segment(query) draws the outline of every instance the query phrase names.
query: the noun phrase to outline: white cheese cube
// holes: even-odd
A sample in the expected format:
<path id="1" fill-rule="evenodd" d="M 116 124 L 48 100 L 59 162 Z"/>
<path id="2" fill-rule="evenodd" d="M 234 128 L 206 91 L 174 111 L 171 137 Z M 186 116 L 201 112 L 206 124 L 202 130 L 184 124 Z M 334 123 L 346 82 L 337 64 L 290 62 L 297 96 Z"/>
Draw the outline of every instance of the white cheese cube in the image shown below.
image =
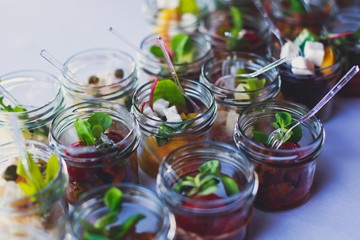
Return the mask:
<path id="1" fill-rule="evenodd" d="M 165 115 L 164 111 L 169 107 L 169 102 L 163 99 L 158 99 L 154 102 L 153 106 L 153 110 L 159 115 L 157 116 L 163 116 Z"/>
<path id="2" fill-rule="evenodd" d="M 156 113 L 147 105 L 146 105 L 143 110 L 143 114 L 149 117 L 153 118 L 154 116 L 157 117 L 158 117 Z"/>
<path id="3" fill-rule="evenodd" d="M 181 117 L 178 113 L 177 108 L 176 110 L 176 105 L 175 107 L 174 105 L 169 108 L 165 109 L 165 111 L 164 112 L 168 123 L 169 122 L 182 122 L 182 118 Z"/>
<path id="4" fill-rule="evenodd" d="M 320 67 L 322 63 L 324 56 L 325 52 L 324 51 L 324 47 L 323 43 L 319 42 L 314 42 L 308 41 L 305 43 L 304 50 L 304 57 L 308 59 L 317 66 Z"/>
<path id="5" fill-rule="evenodd" d="M 181 16 L 181 20 L 179 24 L 181 28 L 182 27 L 191 32 L 192 32 L 196 30 L 196 26 L 197 18 L 194 14 L 188 13 L 186 13 Z"/>
<path id="6" fill-rule="evenodd" d="M 226 121 L 226 125 L 225 129 L 227 137 L 228 136 L 232 136 L 233 134 L 235 125 L 238 119 L 239 114 L 235 113 L 237 112 L 233 110 L 230 110 L 227 115 Z"/>
<path id="7" fill-rule="evenodd" d="M 291 67 L 291 69 L 294 74 L 303 75 L 310 75 L 314 74 L 315 65 L 309 60 L 302 56 L 297 56 L 299 57 L 295 57 L 291 62 L 292 69 Z"/>
<path id="8" fill-rule="evenodd" d="M 284 58 L 290 55 L 299 55 L 301 51 L 298 45 L 297 45 L 291 41 L 287 41 L 282 47 L 280 53 L 280 58 Z"/>
<path id="9" fill-rule="evenodd" d="M 249 95 L 246 93 L 234 93 L 234 98 L 237 99 L 241 100 L 242 99 L 247 100 L 245 99 L 250 99 Z M 248 85 L 243 83 L 239 83 L 235 90 L 236 91 L 244 91 L 242 92 L 246 91 L 245 88 L 246 87 L 248 87 Z"/>

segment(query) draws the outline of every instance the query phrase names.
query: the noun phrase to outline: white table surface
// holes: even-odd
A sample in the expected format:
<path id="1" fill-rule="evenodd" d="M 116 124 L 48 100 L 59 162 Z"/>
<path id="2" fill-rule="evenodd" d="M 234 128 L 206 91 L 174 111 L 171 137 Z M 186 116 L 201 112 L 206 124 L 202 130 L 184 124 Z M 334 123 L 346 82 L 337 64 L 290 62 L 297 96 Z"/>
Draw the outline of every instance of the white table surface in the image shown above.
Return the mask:
<path id="1" fill-rule="evenodd" d="M 60 72 L 39 56 L 40 49 L 46 49 L 62 63 L 73 54 L 79 51 L 91 48 L 106 47 L 121 49 L 131 54 L 135 54 L 133 50 L 124 45 L 106 30 L 111 26 L 126 35 L 135 45 L 139 46 L 141 39 L 151 32 L 151 27 L 144 19 L 141 10 L 142 0 L 35 0 L 31 1 L 21 0 L 0 0 L 0 75 L 18 70 L 31 69 L 38 69 L 58 74 Z M 325 123 L 326 137 L 324 149 L 318 160 L 318 164 L 311 198 L 303 205 L 295 209 L 281 212 L 263 212 L 255 209 L 250 226 L 250 239 L 318 240 L 323 239 L 360 239 L 360 107 L 360 98 L 343 98 L 337 97 L 335 101 L 335 110 L 331 120 Z"/>

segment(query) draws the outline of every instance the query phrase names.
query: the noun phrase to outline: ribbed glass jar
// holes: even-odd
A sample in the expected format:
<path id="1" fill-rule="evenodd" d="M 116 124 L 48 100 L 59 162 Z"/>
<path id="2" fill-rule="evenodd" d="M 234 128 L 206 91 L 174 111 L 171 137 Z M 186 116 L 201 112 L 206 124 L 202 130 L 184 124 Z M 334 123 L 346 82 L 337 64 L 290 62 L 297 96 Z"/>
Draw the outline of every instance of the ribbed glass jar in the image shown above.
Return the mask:
<path id="1" fill-rule="evenodd" d="M 140 138 L 140 132 L 136 121 L 127 109 L 119 104 L 101 100 L 80 103 L 69 107 L 65 109 L 56 116 L 51 124 L 50 131 L 50 143 L 55 149 L 64 159 L 67 165 L 70 180 L 67 192 L 67 199 L 70 203 L 74 203 L 83 193 L 93 188 L 104 184 L 125 182 L 134 183 L 138 183 L 138 167 L 136 155 L 136 150 L 139 144 Z M 105 133 L 115 144 L 99 148 L 92 146 L 85 146 L 79 142 L 79 138 L 74 125 L 75 120 L 79 118 L 86 120 L 95 113 L 104 113 L 112 118 L 112 123 Z M 115 139 L 110 137 L 115 135 Z"/>
<path id="2" fill-rule="evenodd" d="M 177 232 L 176 239 L 211 239 L 242 240 L 247 238 L 248 232 L 248 225 L 252 215 L 253 203 L 258 187 L 258 180 L 253 166 L 246 156 L 235 148 L 226 144 L 215 142 L 197 142 L 185 145 L 171 152 L 164 160 L 160 166 L 159 173 L 157 177 L 157 191 L 160 198 L 170 209 L 174 213 L 177 224 Z M 219 189 L 214 193 L 208 195 L 188 197 L 178 193 L 174 190 L 174 186 L 184 177 L 195 177 L 199 172 L 198 167 L 210 160 L 219 160 L 221 167 L 220 173 L 234 179 L 240 191 L 230 196 L 223 193 L 224 189 Z"/>
<path id="3" fill-rule="evenodd" d="M 153 178 L 155 178 L 157 174 L 159 165 L 164 157 L 171 151 L 178 147 L 186 144 L 192 142 L 204 140 L 209 140 L 210 134 L 210 130 L 214 123 L 217 115 L 217 109 L 214 96 L 208 88 L 204 84 L 186 79 L 181 79 L 182 85 L 187 95 L 200 107 L 200 111 L 196 117 L 182 122 L 191 126 L 179 132 L 170 132 L 165 135 L 160 135 L 159 132 L 160 127 L 163 121 L 154 119 L 148 116 L 141 111 L 141 107 L 144 101 L 148 101 L 153 83 L 153 82 L 146 83 L 138 89 L 134 95 L 132 110 L 135 117 L 139 123 L 143 138 L 138 149 L 138 159 L 140 167 L 145 173 Z M 157 142 L 156 137 L 164 137 L 168 138 L 168 142 L 160 146 Z M 179 124 L 179 122 L 165 122 L 169 124 Z"/>
<path id="4" fill-rule="evenodd" d="M 319 119 L 313 117 L 304 123 L 300 125 L 302 129 L 302 137 L 297 148 L 276 149 L 270 148 L 258 143 L 254 138 L 252 130 L 261 131 L 268 135 L 275 129 L 271 127 L 271 122 L 276 122 L 275 114 L 279 112 L 286 112 L 290 114 L 294 120 L 298 120 L 310 110 L 302 105 L 286 101 L 272 101 L 254 104 L 245 109 L 240 116 L 236 125 L 234 136 L 234 140 L 239 150 L 243 152 L 255 166 L 255 170 L 259 178 L 259 190 L 255 202 L 255 207 L 266 211 L 282 210 L 294 208 L 302 204 L 309 198 L 316 167 L 316 160 L 323 148 L 325 137 L 325 132 Z"/>
<path id="5" fill-rule="evenodd" d="M 204 63 L 202 69 L 201 82 L 208 86 L 215 96 L 218 109 L 218 113 L 216 121 L 213 128 L 211 130 L 211 140 L 228 143 L 233 145 L 233 133 L 235 125 L 239 115 L 245 108 L 251 104 L 268 100 L 276 97 L 280 90 L 280 82 L 278 69 L 274 68 L 256 77 L 260 79 L 266 78 L 265 86 L 253 91 L 237 90 L 235 86 L 236 80 L 229 88 L 227 85 L 234 77 L 225 77 L 226 75 L 235 74 L 238 69 L 243 69 L 247 72 L 251 73 L 271 63 L 261 56 L 254 54 L 242 52 L 230 52 L 215 56 Z M 222 81 L 222 79 L 226 79 L 226 81 Z"/>
<path id="6" fill-rule="evenodd" d="M 64 64 L 65 69 L 68 69 L 71 73 L 68 72 L 63 74 L 63 85 L 69 99 L 69 105 L 71 105 L 88 100 L 101 99 L 115 102 L 130 108 L 132 95 L 137 87 L 138 79 L 137 67 L 133 58 L 128 54 L 117 49 L 107 48 L 101 48 L 97 49 L 89 49 L 75 54 L 68 59 Z"/>
<path id="7" fill-rule="evenodd" d="M 6 180 L 2 177 L 0 179 L 0 226 L 5 226 L 8 224 L 25 224 L 46 231 L 49 235 L 55 239 L 62 239 L 64 235 L 67 218 L 67 206 L 65 202 L 65 194 L 68 181 L 68 177 L 65 164 L 61 157 L 56 154 L 52 148 L 45 144 L 37 141 L 27 140 L 25 143 L 25 150 L 31 155 L 35 162 L 39 164 L 43 161 L 47 161 L 54 153 L 58 157 L 59 163 L 59 169 L 54 179 L 44 188 L 30 196 L 26 196 L 17 183 L 13 181 Z M 19 148 L 15 142 L 11 142 L 0 146 L 0 167 L 2 176 L 6 169 L 12 165 L 16 165 L 20 155 Z M 22 231 L 26 234 L 26 228 Z M 4 234 L 2 231 L 0 235 Z"/>
<path id="8" fill-rule="evenodd" d="M 27 110 L 24 112 L 10 112 L 0 111 L 0 144 L 14 141 L 12 130 L 11 116 L 14 116 L 19 119 L 18 122 L 22 130 L 25 139 L 40 141 L 48 144 L 48 138 L 50 123 L 57 113 L 63 109 L 65 104 L 64 95 L 59 80 L 53 75 L 46 72 L 35 70 L 23 70 L 6 74 L 0 77 L 1 81 L 1 85 Z M 3 103 L 15 107 L 5 97 Z"/>
<path id="9" fill-rule="evenodd" d="M 118 218 L 117 224 L 123 222 L 130 216 L 134 214 L 142 214 L 146 217 L 136 224 L 136 233 L 146 235 L 146 239 L 139 236 L 130 239 L 140 239 L 173 240 L 176 225 L 174 215 L 162 203 L 152 191 L 140 186 L 132 184 L 114 184 L 110 185 L 107 185 L 96 188 L 83 195 L 76 204 L 70 214 L 68 228 L 72 240 L 83 239 L 83 233 L 84 231 L 83 220 L 93 224 L 102 217 L 109 211 L 104 202 L 104 196 L 107 190 L 112 187 L 116 187 L 122 191 L 122 211 L 116 215 Z"/>

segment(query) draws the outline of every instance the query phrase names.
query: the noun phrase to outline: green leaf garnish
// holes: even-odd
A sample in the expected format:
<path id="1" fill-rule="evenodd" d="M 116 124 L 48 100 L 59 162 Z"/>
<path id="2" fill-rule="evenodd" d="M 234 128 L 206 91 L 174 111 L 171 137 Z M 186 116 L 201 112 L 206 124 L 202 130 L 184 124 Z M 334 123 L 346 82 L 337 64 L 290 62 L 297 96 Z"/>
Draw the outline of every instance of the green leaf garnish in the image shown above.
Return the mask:
<path id="1" fill-rule="evenodd" d="M 228 196 L 234 195 L 240 191 L 238 186 L 236 182 L 231 178 L 221 173 L 221 163 L 217 160 L 211 160 L 201 165 L 198 169 L 199 173 L 194 177 L 187 176 L 183 178 L 175 185 L 173 189 L 177 192 L 185 195 L 189 197 L 196 195 L 206 195 L 214 193 L 218 190 L 218 185 L 221 181 Z"/>
<path id="2" fill-rule="evenodd" d="M 298 13 L 306 13 L 306 10 L 301 0 L 286 0 L 290 5 L 290 9 L 295 12 Z"/>
<path id="3" fill-rule="evenodd" d="M 306 28 L 304 28 L 296 38 L 294 41 L 294 43 L 300 47 L 302 49 L 303 49 L 306 42 L 308 41 L 317 42 L 319 41 L 319 37 L 317 36 L 308 29 Z"/>
<path id="4" fill-rule="evenodd" d="M 244 86 L 244 89 L 249 92 L 247 94 L 249 95 L 250 99 L 254 99 L 258 97 L 260 93 L 256 92 L 252 92 L 263 88 L 265 88 L 264 87 L 266 83 L 266 78 L 260 79 L 256 77 L 254 78 L 249 78 L 235 77 L 235 81 L 240 82 L 239 84 L 245 84 L 248 86 Z M 237 74 L 246 74 L 246 70 L 241 68 L 240 67 L 237 71 Z"/>
<path id="5" fill-rule="evenodd" d="M 180 124 L 176 127 L 171 127 L 167 125 L 164 123 L 161 124 L 157 135 L 155 138 L 157 142 L 158 146 L 162 146 L 169 142 L 170 140 L 169 136 L 173 135 L 172 134 L 181 132 L 191 126 L 194 122 L 189 122 L 181 124 Z"/>
<path id="6" fill-rule="evenodd" d="M 243 21 L 241 12 L 238 8 L 231 6 L 230 9 L 230 11 L 233 23 L 234 29 L 238 30 L 236 36 L 243 28 Z"/>
<path id="7" fill-rule="evenodd" d="M 196 5 L 196 0 L 180 0 L 179 2 L 178 9 L 178 13 L 181 14 L 190 13 L 194 13 L 200 10 L 199 9 L 199 8 L 197 4 Z"/>
<path id="8" fill-rule="evenodd" d="M 150 50 L 150 54 L 151 52 L 155 57 L 160 58 L 164 58 L 164 56 L 160 47 L 155 45 L 151 46 L 149 52 Z"/>
<path id="9" fill-rule="evenodd" d="M 153 98 L 152 102 L 155 102 L 156 100 L 161 98 L 166 100 L 169 101 L 170 105 L 175 105 L 177 104 L 186 107 L 186 102 L 185 98 L 178 88 L 175 82 L 169 79 L 160 79 L 157 83 L 153 93 Z"/>
<path id="10" fill-rule="evenodd" d="M 121 212 L 122 208 L 122 198 L 123 194 L 119 189 L 115 187 L 110 187 L 105 194 L 104 199 L 105 204 L 109 210 L 107 214 L 101 218 L 97 220 L 94 225 L 82 219 L 82 223 L 85 229 L 83 236 L 83 239 L 88 240 L 102 240 L 121 239 L 127 235 L 130 231 L 134 229 L 135 225 L 147 216 L 140 214 L 134 214 L 129 217 L 121 224 L 110 226 L 114 223 L 118 221 L 117 215 Z"/>
<path id="11" fill-rule="evenodd" d="M 272 122 L 271 125 L 273 128 L 281 130 L 278 132 L 280 132 L 278 136 L 274 136 L 279 140 L 281 140 L 291 126 L 296 123 L 292 120 L 292 119 L 291 115 L 289 113 L 285 112 L 279 112 L 275 114 L 276 122 Z M 302 130 L 300 125 L 298 125 L 287 135 L 287 139 L 284 140 L 284 142 L 289 141 L 293 143 L 296 143 L 300 141 L 302 137 Z M 252 132 L 254 137 L 258 142 L 262 143 L 267 146 L 268 144 L 268 137 L 265 133 L 253 130 Z"/>
<path id="12" fill-rule="evenodd" d="M 14 107 L 13 107 L 10 105 L 6 105 L 3 103 L 4 99 L 4 97 L 0 97 L 0 111 L 11 112 L 23 112 L 27 111 L 26 109 L 22 107 L 17 105 Z"/>
<path id="13" fill-rule="evenodd" d="M 112 118 L 104 113 L 93 113 L 87 121 L 79 118 L 76 119 L 74 123 L 77 133 L 80 139 L 85 145 L 90 146 L 94 145 L 95 143 L 100 144 L 101 142 L 101 134 L 105 132 L 108 127 L 112 124 Z"/>
<path id="14" fill-rule="evenodd" d="M 172 38 L 171 43 L 171 47 L 173 52 L 175 53 L 174 60 L 175 63 L 182 63 L 189 62 L 193 61 L 193 54 L 194 46 L 193 41 L 187 34 L 183 33 L 179 33 Z"/>
<path id="15" fill-rule="evenodd" d="M 32 155 L 27 152 L 27 157 L 26 161 L 29 168 L 28 172 L 23 164 L 21 159 L 18 160 L 18 164 L 17 168 L 16 173 L 24 178 L 27 182 L 18 182 L 18 184 L 26 196 L 30 196 L 36 193 L 47 186 L 56 176 L 60 168 L 59 163 L 57 156 L 53 154 L 49 159 L 46 165 L 45 175 L 45 179 L 37 163 L 33 159 Z"/>

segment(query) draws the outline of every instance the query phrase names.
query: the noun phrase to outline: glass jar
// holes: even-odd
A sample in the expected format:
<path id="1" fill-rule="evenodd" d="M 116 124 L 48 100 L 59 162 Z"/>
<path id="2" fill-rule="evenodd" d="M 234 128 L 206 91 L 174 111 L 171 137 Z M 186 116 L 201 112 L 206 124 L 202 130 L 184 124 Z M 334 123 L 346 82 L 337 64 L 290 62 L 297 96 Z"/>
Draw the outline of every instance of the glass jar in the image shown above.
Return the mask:
<path id="1" fill-rule="evenodd" d="M 163 78 L 172 78 L 171 72 L 165 59 L 156 57 L 150 53 L 150 48 L 153 46 L 158 46 L 157 36 L 161 36 L 166 46 L 170 45 L 172 37 L 179 33 L 183 33 L 188 35 L 192 41 L 195 50 L 194 54 L 194 58 L 191 62 L 179 63 L 173 63 L 174 67 L 179 78 L 185 78 L 193 80 L 198 80 L 200 76 L 201 68 L 202 64 L 211 56 L 211 45 L 202 34 L 194 32 L 177 31 L 173 31 L 156 33 L 157 34 L 152 34 L 144 38 L 141 43 L 140 48 L 144 54 L 139 55 L 139 64 L 144 72 L 144 80 L 151 80 L 156 77 Z"/>
<path id="2" fill-rule="evenodd" d="M 111 185 L 107 185 L 96 188 L 83 195 L 76 204 L 70 214 L 68 228 L 71 235 L 71 239 L 83 239 L 84 226 L 82 224 L 84 220 L 93 224 L 102 217 L 109 211 L 104 202 L 104 196 L 107 190 L 112 187 L 116 187 L 122 191 L 122 211 L 117 215 L 118 219 L 117 223 L 125 221 L 131 215 L 139 213 L 145 215 L 145 218 L 140 221 L 136 224 L 136 232 L 139 233 L 143 232 L 150 233 L 146 238 L 130 238 L 133 239 L 143 239 L 170 240 L 174 237 L 176 225 L 174 216 L 167 207 L 165 207 L 153 192 L 143 187 L 132 184 L 115 184 Z"/>
<path id="3" fill-rule="evenodd" d="M 77 53 L 64 62 L 64 66 L 74 75 L 68 74 L 63 74 L 63 85 L 69 97 L 70 105 L 89 100 L 99 99 L 111 101 L 115 102 L 130 108 L 132 96 L 137 86 L 138 80 L 136 64 L 133 58 L 128 54 L 117 49 L 105 48 L 98 49 L 90 49 Z"/>
<path id="4" fill-rule="evenodd" d="M 0 177 L 0 226 L 5 226 L 8 224 L 24 224 L 44 230 L 55 239 L 62 239 L 65 230 L 67 210 L 65 202 L 65 192 L 68 181 L 68 177 L 64 161 L 57 155 L 59 162 L 59 169 L 54 179 L 44 188 L 30 196 L 26 196 L 18 184 L 14 181 Z M 18 146 L 14 141 L 0 146 L 0 166 L 2 177 L 10 165 L 16 165 L 20 155 Z M 29 140 L 25 140 L 25 149 L 33 158 L 34 162 L 47 161 L 55 153 L 52 148 L 45 144 L 40 142 Z"/>
<path id="5" fill-rule="evenodd" d="M 278 67 L 281 81 L 281 89 L 277 99 L 291 101 L 302 104 L 311 109 L 328 93 L 341 77 L 342 71 L 342 65 L 343 65 L 340 53 L 337 49 L 334 49 L 334 63 L 327 67 L 320 68 L 316 67 L 311 74 L 304 75 L 300 74 L 295 74 L 290 64 L 283 64 Z M 316 115 L 323 123 L 330 119 L 333 111 L 333 100 L 330 100 Z M 280 58 L 280 54 L 281 46 L 279 42 L 275 42 L 271 47 L 272 59 L 275 60 Z M 297 69 L 297 73 L 302 71 L 305 69 Z"/>
<path id="6" fill-rule="evenodd" d="M 226 7 L 233 6 L 238 7 L 241 11 L 245 11 L 255 13 L 253 14 L 257 13 L 257 10 L 252 0 L 215 0 L 215 5 L 217 9 Z"/>
<path id="7" fill-rule="evenodd" d="M 232 146 L 216 142 L 199 142 L 187 144 L 173 151 L 167 156 L 161 164 L 157 178 L 157 190 L 159 197 L 170 209 L 175 215 L 177 226 L 177 239 L 214 239 L 239 240 L 246 239 L 248 234 L 248 225 L 252 215 L 253 203 L 258 187 L 258 180 L 251 162 L 239 151 Z M 191 176 L 194 177 L 199 172 L 198 168 L 203 164 L 210 160 L 218 160 L 221 165 L 221 169 L 220 173 L 232 178 L 237 184 L 240 191 L 228 197 L 223 193 L 225 189 L 219 189 L 214 193 L 199 198 L 195 197 L 190 197 L 177 193 L 173 188 L 179 182 L 180 178 Z"/>
<path id="8" fill-rule="evenodd" d="M 203 16 L 208 10 L 209 1 L 205 0 L 193 0 L 194 5 L 192 5 L 192 2 L 186 1 L 187 5 L 181 6 L 178 1 L 168 0 L 169 1 L 153 0 L 146 0 L 143 2 L 142 9 L 143 13 L 147 22 L 149 22 L 153 27 L 154 32 L 164 32 L 175 29 L 179 29 L 189 31 L 196 31 L 200 20 Z"/>
<path id="9" fill-rule="evenodd" d="M 299 4 L 294 4 L 293 6 L 286 0 L 264 0 L 264 9 L 274 24 L 279 30 L 282 36 L 291 40 L 294 40 L 300 33 L 305 27 L 317 35 L 320 35 L 324 22 L 337 11 L 337 6 L 334 0 L 316 0 L 308 1 L 308 9 L 301 3 L 306 1 L 298 0 Z"/>
<path id="10" fill-rule="evenodd" d="M 263 56 L 266 52 L 266 47 L 272 40 L 273 35 L 267 22 L 258 13 L 243 11 L 240 9 L 242 21 L 242 29 L 237 36 L 226 36 L 226 34 L 231 34 L 232 30 L 234 26 L 231 14 L 230 7 L 215 10 L 203 18 L 200 24 L 199 30 L 210 40 L 214 55 L 228 51 L 237 51 L 252 52 Z"/>
<path id="11" fill-rule="evenodd" d="M 2 144 L 13 141 L 14 139 L 12 131 L 11 116 L 14 115 L 19 119 L 19 124 L 22 130 L 25 139 L 40 141 L 48 144 L 48 138 L 50 123 L 57 113 L 64 108 L 64 95 L 59 80 L 53 75 L 46 72 L 34 70 L 23 70 L 6 74 L 0 77 L 2 86 L 27 110 L 23 112 L 10 112 L 0 111 L 0 144 Z M 3 103 L 15 107 L 5 97 Z"/>
<path id="12" fill-rule="evenodd" d="M 153 81 L 143 85 L 135 92 L 133 100 L 132 112 L 139 123 L 143 138 L 138 149 L 138 159 L 141 169 L 148 175 L 153 178 L 155 178 L 157 174 L 159 165 L 164 157 L 170 152 L 176 148 L 191 142 L 194 142 L 204 140 L 208 140 L 210 136 L 210 130 L 214 123 L 217 115 L 217 109 L 214 96 L 208 88 L 201 83 L 185 79 L 181 79 L 183 88 L 188 96 L 200 106 L 200 111 L 195 118 L 184 121 L 190 127 L 177 132 L 169 132 L 164 135 L 159 134 L 160 127 L 163 121 L 154 119 L 145 114 L 141 111 L 141 107 L 144 101 L 148 101 L 153 83 Z M 165 144 L 158 146 L 157 137 L 167 138 L 168 140 Z M 178 122 L 173 122 L 173 124 L 178 124 Z"/>
<path id="13" fill-rule="evenodd" d="M 325 33 L 333 33 L 337 34 L 345 32 L 356 32 L 360 27 L 360 13 L 359 9 L 354 8 L 352 9 L 346 9 L 340 11 L 332 18 L 325 24 Z M 336 48 L 340 50 L 340 52 L 343 62 L 343 70 L 342 75 L 344 75 L 352 66 L 356 65 L 360 65 L 360 38 L 357 38 L 352 35 L 342 37 L 333 39 L 332 42 Z M 347 96 L 360 96 L 360 79 L 357 74 L 351 81 L 346 84 L 340 92 L 340 94 Z"/>
<path id="14" fill-rule="evenodd" d="M 235 87 L 235 80 L 231 89 L 226 87 L 226 82 L 221 81 L 227 75 L 236 73 L 237 69 L 241 68 L 250 73 L 255 71 L 271 63 L 259 55 L 242 52 L 229 52 L 214 57 L 205 62 L 202 68 L 201 82 L 208 86 L 215 96 L 217 102 L 218 112 L 217 118 L 213 128 L 211 130 L 211 140 L 218 141 L 234 145 L 233 144 L 233 132 L 239 114 L 249 105 L 258 102 L 266 101 L 276 97 L 280 90 L 280 82 L 278 69 L 274 68 L 258 76 L 257 78 L 266 80 L 265 85 L 257 90 L 247 91 L 243 89 L 239 90 Z"/>
<path id="15" fill-rule="evenodd" d="M 0 230 L 1 234 L 0 236 L 0 240 L 10 240 L 8 239 L 15 240 L 53 240 L 53 238 L 51 237 L 45 232 L 41 230 L 28 225 L 21 224 L 17 224 L 15 225 L 8 225 L 0 226 Z"/>
<path id="16" fill-rule="evenodd" d="M 279 112 L 286 112 L 290 114 L 295 121 L 298 120 L 310 110 L 302 105 L 286 101 L 277 101 L 271 100 L 267 102 L 253 104 L 243 111 L 239 118 L 235 128 L 234 140 L 239 150 L 243 152 L 255 166 L 255 170 L 259 178 L 259 190 L 255 202 L 255 207 L 260 209 L 269 211 L 290 209 L 298 206 L 305 202 L 309 197 L 316 167 L 316 160 L 323 148 L 325 137 L 325 132 L 319 119 L 313 117 L 304 123 L 300 125 L 302 129 L 302 137 L 298 148 L 294 149 L 277 149 L 269 148 L 255 141 L 252 130 L 261 131 L 268 135 L 275 129 L 270 126 L 271 122 L 276 122 L 275 114 Z"/>
<path id="17" fill-rule="evenodd" d="M 50 128 L 50 143 L 64 159 L 67 165 L 70 180 L 67 191 L 67 199 L 69 203 L 73 204 L 79 197 L 83 193 L 93 188 L 104 184 L 125 182 L 134 183 L 138 183 L 138 167 L 136 153 L 140 138 L 140 133 L 137 122 L 126 108 L 118 104 L 106 101 L 97 100 L 80 103 L 69 107 L 60 112 L 54 119 Z M 115 144 L 107 145 L 101 148 L 97 148 L 93 146 L 85 146 L 79 142 L 79 138 L 74 125 L 75 120 L 79 118 L 86 120 L 95 113 L 104 113 L 112 118 L 112 123 L 107 129 L 105 133 Z M 115 139 L 111 137 L 115 135 Z"/>

